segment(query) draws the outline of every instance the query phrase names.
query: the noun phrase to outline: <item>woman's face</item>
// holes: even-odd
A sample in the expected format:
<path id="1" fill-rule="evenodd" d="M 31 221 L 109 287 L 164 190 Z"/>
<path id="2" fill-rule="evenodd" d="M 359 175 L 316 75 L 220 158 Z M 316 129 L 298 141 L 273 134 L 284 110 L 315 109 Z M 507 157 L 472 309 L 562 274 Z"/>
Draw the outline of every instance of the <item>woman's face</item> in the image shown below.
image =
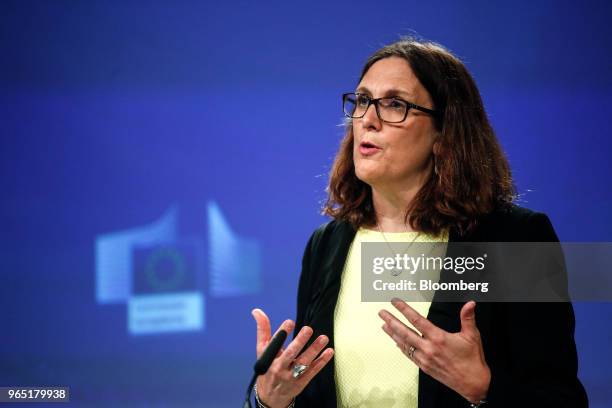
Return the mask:
<path id="1" fill-rule="evenodd" d="M 431 171 L 433 147 L 436 135 L 433 119 L 429 114 L 411 108 L 405 120 L 399 123 L 383 123 L 378 117 L 374 106 L 370 105 L 363 118 L 353 119 L 353 130 L 354 140 L 353 155 L 356 174 L 358 178 L 373 187 L 404 189 L 419 186 L 425 182 Z M 356 92 L 366 94 L 372 98 L 396 96 L 406 101 L 428 108 L 433 109 L 432 101 L 427 91 L 420 83 L 412 71 L 407 61 L 399 57 L 390 57 L 378 61 L 371 66 L 359 84 Z"/>

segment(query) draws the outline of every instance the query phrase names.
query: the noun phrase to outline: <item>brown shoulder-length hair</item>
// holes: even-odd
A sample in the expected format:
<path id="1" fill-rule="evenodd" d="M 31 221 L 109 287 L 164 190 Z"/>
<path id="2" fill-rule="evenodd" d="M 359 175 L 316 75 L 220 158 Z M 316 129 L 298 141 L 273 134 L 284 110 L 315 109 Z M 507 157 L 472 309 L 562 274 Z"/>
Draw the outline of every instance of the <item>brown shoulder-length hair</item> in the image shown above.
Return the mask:
<path id="1" fill-rule="evenodd" d="M 481 96 L 474 80 L 462 62 L 445 48 L 435 43 L 411 38 L 406 38 L 386 46 L 375 52 L 367 61 L 361 73 L 359 82 L 374 63 L 387 57 L 400 57 L 406 60 L 414 73 L 431 97 L 437 114 L 433 118 L 435 127 L 439 134 L 435 142 L 437 146 L 432 154 L 434 162 L 432 173 L 406 210 L 406 220 L 414 230 L 437 235 L 446 229 L 454 229 L 460 234 L 466 234 L 476 226 L 479 217 L 501 207 L 509 205 L 517 195 L 509 165 L 486 115 Z M 376 225 L 376 216 L 373 208 L 371 187 L 356 177 L 353 158 L 353 145 L 354 141 L 352 121 L 347 121 L 346 132 L 331 169 L 327 199 L 323 208 L 323 214 L 350 222 L 355 228 Z"/>

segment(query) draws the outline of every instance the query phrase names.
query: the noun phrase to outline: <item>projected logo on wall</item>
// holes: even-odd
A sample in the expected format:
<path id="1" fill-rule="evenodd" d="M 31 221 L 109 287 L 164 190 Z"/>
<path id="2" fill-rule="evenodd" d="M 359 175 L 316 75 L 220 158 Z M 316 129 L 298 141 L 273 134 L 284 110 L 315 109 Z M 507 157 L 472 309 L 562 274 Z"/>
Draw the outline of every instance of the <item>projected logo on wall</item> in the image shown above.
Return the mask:
<path id="1" fill-rule="evenodd" d="M 101 235 L 96 238 L 95 247 L 96 299 L 99 304 L 127 303 L 127 322 L 128 332 L 135 335 L 206 330 L 206 296 L 217 297 L 237 296 L 256 293 L 260 290 L 261 251 L 258 242 L 237 236 L 231 229 L 217 205 L 212 201 L 207 207 L 208 259 L 205 263 L 205 246 L 203 236 L 179 236 L 177 232 L 178 209 L 171 208 L 157 220 L 147 225 Z M 207 282 L 202 281 L 206 271 L 208 278 Z"/>

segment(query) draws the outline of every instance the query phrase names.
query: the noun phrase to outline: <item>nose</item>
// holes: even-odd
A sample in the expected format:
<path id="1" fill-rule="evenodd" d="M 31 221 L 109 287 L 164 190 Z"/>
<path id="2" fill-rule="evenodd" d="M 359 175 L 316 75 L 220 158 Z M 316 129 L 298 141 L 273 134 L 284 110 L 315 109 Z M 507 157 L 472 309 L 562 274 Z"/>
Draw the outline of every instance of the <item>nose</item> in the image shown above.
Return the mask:
<path id="1" fill-rule="evenodd" d="M 362 127 L 367 130 L 380 130 L 382 125 L 381 121 L 378 116 L 376 111 L 376 107 L 372 103 L 367 109 L 364 116 L 360 119 Z"/>

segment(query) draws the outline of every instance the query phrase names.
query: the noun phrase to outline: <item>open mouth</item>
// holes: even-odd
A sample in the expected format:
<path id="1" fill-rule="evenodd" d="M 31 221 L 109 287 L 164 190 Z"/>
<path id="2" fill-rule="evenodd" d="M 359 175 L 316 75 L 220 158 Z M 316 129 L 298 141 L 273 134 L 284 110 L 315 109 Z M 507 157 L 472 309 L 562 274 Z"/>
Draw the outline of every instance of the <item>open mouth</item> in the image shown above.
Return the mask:
<path id="1" fill-rule="evenodd" d="M 371 156 L 381 151 L 381 148 L 374 144 L 368 141 L 364 141 L 360 143 L 359 147 L 359 151 L 363 157 Z"/>
<path id="2" fill-rule="evenodd" d="M 361 143 L 360 146 L 361 147 L 368 149 L 379 149 L 379 147 L 370 142 L 366 141 L 365 141 Z"/>

